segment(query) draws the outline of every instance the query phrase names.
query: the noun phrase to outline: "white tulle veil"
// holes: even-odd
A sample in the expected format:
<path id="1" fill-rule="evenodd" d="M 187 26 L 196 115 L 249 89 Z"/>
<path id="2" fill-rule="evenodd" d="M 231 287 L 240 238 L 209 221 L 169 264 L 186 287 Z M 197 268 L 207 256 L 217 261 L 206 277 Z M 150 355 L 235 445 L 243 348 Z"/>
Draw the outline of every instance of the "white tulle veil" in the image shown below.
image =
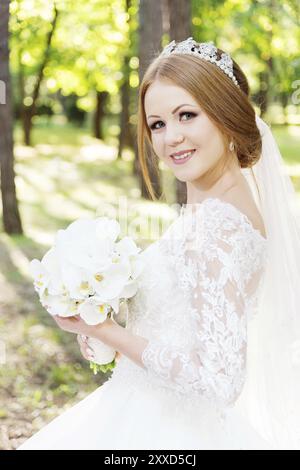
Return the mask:
<path id="1" fill-rule="evenodd" d="M 263 217 L 268 241 L 267 246 L 267 263 L 262 286 L 260 293 L 257 313 L 249 323 L 248 330 L 247 380 L 243 391 L 237 403 L 237 407 L 276 449 L 300 449 L 300 223 L 296 192 L 288 175 L 279 150 L 270 128 L 260 117 L 256 115 L 256 121 L 262 137 L 262 152 L 260 160 L 250 169 L 241 169 L 252 191 L 258 207 Z"/>

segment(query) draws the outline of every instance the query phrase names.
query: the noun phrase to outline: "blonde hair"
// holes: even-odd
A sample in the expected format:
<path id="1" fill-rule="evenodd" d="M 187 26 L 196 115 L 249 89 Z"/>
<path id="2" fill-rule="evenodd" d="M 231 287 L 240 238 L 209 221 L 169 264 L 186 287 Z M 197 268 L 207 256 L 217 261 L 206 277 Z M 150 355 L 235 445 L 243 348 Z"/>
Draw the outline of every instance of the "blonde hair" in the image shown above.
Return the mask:
<path id="1" fill-rule="evenodd" d="M 156 57 L 147 69 L 139 88 L 137 133 L 138 155 L 143 177 L 147 188 L 153 200 L 156 200 L 147 165 L 147 159 L 152 161 L 154 170 L 158 173 L 158 160 L 155 156 L 152 145 L 150 130 L 147 123 L 144 105 L 145 94 L 152 83 L 156 80 L 166 80 L 177 86 L 185 89 L 195 100 L 217 127 L 221 133 L 224 141 L 225 148 L 233 141 L 236 154 L 241 168 L 250 168 L 259 160 L 262 146 L 261 137 L 255 118 L 255 111 L 249 97 L 249 85 L 245 75 L 237 63 L 233 59 L 233 72 L 239 84 L 240 90 L 226 74 L 215 65 L 198 57 L 173 53 L 167 57 Z M 223 51 L 218 48 L 218 59 Z"/>

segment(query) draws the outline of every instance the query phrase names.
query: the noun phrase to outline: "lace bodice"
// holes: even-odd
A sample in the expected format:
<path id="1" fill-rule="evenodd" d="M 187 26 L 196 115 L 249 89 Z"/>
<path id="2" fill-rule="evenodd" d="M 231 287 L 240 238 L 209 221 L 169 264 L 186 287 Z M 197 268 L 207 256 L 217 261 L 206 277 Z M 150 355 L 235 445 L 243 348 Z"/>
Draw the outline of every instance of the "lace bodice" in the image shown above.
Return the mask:
<path id="1" fill-rule="evenodd" d="M 113 373 L 115 377 L 121 376 L 132 384 L 145 383 L 151 387 L 161 387 L 196 402 L 201 397 L 222 407 L 231 406 L 240 394 L 246 377 L 247 349 L 247 325 L 256 311 L 257 298 L 262 282 L 266 257 L 267 241 L 251 224 L 248 218 L 234 206 L 215 198 L 210 198 L 190 208 L 183 208 L 178 218 L 173 222 L 160 239 L 152 244 L 142 252 L 146 266 L 139 280 L 139 292 L 128 302 L 129 316 L 126 328 L 150 340 L 142 354 L 143 370 L 124 356 Z"/>

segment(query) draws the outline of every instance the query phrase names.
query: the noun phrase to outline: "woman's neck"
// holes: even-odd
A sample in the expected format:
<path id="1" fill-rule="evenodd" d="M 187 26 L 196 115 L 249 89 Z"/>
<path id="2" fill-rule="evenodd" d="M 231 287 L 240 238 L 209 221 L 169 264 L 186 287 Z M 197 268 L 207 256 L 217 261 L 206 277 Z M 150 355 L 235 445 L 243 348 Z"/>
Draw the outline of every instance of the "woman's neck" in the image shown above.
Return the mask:
<path id="1" fill-rule="evenodd" d="M 241 186 L 245 184 L 244 178 L 239 167 L 232 167 L 225 170 L 219 177 L 214 179 L 210 184 L 206 182 L 204 183 L 200 181 L 187 182 L 187 204 L 191 204 L 201 202 L 209 197 L 221 197 L 228 193 L 236 187 Z"/>

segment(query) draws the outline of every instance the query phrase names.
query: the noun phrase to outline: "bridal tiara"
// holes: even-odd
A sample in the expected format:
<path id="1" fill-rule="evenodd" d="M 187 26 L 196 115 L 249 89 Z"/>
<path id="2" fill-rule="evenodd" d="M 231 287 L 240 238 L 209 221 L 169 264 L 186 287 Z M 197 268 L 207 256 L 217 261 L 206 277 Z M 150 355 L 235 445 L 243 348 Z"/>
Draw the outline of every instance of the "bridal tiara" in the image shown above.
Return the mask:
<path id="1" fill-rule="evenodd" d="M 168 56 L 173 53 L 180 54 L 191 54 L 201 58 L 210 62 L 214 64 L 220 68 L 226 75 L 230 77 L 233 82 L 240 88 L 237 80 L 233 73 L 233 61 L 228 53 L 223 52 L 220 59 L 217 58 L 217 48 L 212 41 L 204 43 L 198 43 L 191 37 L 190 37 L 182 42 L 176 43 L 175 39 L 166 46 L 165 46 L 159 57 L 164 57 Z"/>

